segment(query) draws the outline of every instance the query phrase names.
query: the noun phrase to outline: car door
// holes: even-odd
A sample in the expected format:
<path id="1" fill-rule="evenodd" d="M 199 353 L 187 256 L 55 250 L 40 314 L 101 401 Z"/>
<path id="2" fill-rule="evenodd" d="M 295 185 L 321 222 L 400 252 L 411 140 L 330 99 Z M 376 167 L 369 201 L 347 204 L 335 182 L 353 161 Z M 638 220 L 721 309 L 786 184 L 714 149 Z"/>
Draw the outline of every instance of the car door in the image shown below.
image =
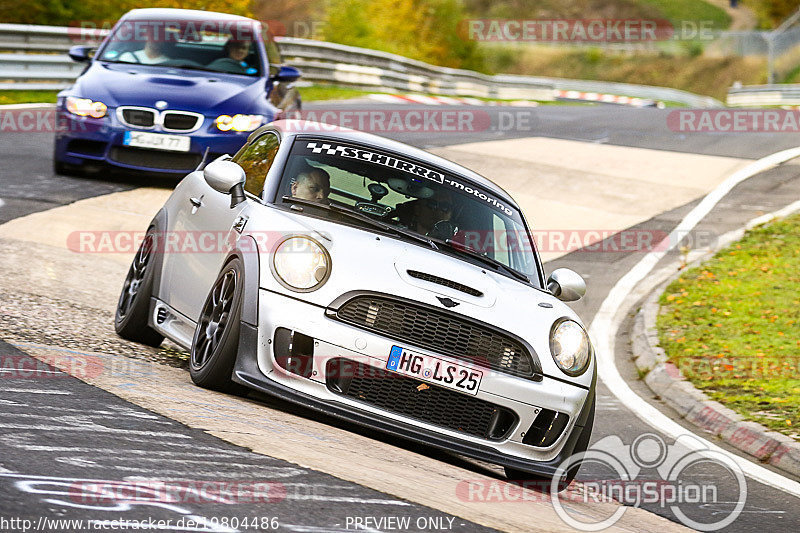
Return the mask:
<path id="1" fill-rule="evenodd" d="M 258 207 L 265 180 L 279 147 L 278 136 L 272 133 L 266 133 L 247 145 L 234 159 L 245 171 L 246 177 L 245 187 L 246 200 L 232 208 L 230 194 L 221 193 L 211 188 L 199 172 L 189 177 L 181 190 L 181 197 L 177 199 L 177 211 L 166 245 L 170 258 L 165 269 L 165 275 L 170 287 L 168 305 L 194 321 L 198 319 L 207 295 L 222 266 L 223 262 L 235 245 L 249 218 L 249 212 Z"/>

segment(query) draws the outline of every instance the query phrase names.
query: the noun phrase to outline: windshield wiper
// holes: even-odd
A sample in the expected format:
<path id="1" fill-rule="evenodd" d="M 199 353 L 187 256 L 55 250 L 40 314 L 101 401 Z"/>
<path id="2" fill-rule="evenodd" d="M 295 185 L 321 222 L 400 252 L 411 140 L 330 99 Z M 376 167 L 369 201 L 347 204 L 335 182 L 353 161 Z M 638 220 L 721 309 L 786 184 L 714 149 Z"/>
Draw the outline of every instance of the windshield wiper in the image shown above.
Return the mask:
<path id="1" fill-rule="evenodd" d="M 427 245 L 436 250 L 440 249 L 435 242 L 429 238 L 406 229 L 385 223 L 372 218 L 368 215 L 340 206 L 333 204 L 324 204 L 316 201 L 297 198 L 289 196 L 283 196 L 282 200 L 286 202 L 304 205 L 322 209 L 345 215 L 381 229 L 388 233 L 398 234 Z"/>
<path id="2" fill-rule="evenodd" d="M 491 257 L 484 253 L 462 244 L 454 241 L 448 238 L 447 240 L 434 239 L 434 242 L 446 246 L 450 249 L 469 256 L 484 262 L 490 265 L 501 269 L 518 279 L 527 283 L 531 283 L 529 277 L 523 273 L 513 268 L 498 260 Z"/>

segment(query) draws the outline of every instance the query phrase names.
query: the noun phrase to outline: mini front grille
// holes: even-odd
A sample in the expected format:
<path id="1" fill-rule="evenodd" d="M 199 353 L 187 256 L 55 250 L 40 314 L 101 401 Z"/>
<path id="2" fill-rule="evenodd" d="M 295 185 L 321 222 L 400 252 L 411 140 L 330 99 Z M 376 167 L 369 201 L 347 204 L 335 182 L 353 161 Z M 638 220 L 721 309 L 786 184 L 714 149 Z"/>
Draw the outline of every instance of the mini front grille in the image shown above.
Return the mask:
<path id="1" fill-rule="evenodd" d="M 126 125 L 135 127 L 150 128 L 155 125 L 156 113 L 154 110 L 127 108 L 123 108 L 122 113 L 122 118 Z"/>
<path id="2" fill-rule="evenodd" d="M 192 131 L 197 128 L 198 122 L 202 120 L 202 117 L 198 115 L 172 111 L 168 111 L 163 113 L 163 128 L 167 130 L 176 131 Z"/>
<path id="3" fill-rule="evenodd" d="M 519 422 L 515 412 L 509 409 L 478 398 L 402 376 L 378 368 L 341 358 L 329 360 L 326 369 L 326 380 L 328 388 L 333 392 L 387 411 L 477 437 L 492 440 L 500 440 L 506 437 Z"/>
<path id="4" fill-rule="evenodd" d="M 536 378 L 533 357 L 520 341 L 507 334 L 481 323 L 420 305 L 381 296 L 356 296 L 343 304 L 336 312 L 336 317 L 345 322 L 386 336 L 392 339 L 425 348 L 504 373 L 527 378 Z"/>
<path id="5" fill-rule="evenodd" d="M 477 297 L 483 296 L 483 293 L 466 285 L 431 274 L 413 270 L 407 270 L 407 272 L 411 277 L 419 279 L 440 285 Z"/>

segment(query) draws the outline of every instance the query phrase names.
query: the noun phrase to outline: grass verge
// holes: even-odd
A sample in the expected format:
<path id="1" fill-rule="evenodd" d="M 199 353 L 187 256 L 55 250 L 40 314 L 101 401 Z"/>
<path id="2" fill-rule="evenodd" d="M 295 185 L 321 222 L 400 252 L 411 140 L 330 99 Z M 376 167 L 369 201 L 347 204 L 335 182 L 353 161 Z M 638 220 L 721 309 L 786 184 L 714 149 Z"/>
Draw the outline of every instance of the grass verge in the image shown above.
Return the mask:
<path id="1" fill-rule="evenodd" d="M 669 285 L 660 298 L 661 310 L 657 320 L 660 343 L 669 358 L 697 388 L 743 416 L 800 441 L 800 214 L 753 229 L 739 242 L 717 253 L 708 263 L 687 271 Z"/>
<path id="2" fill-rule="evenodd" d="M 580 50 L 566 50 L 558 47 L 532 46 L 522 50 L 512 49 L 505 52 L 497 46 L 493 53 L 496 61 L 503 62 L 503 58 L 508 52 L 519 53 L 513 62 L 501 65 L 508 73 L 577 79 L 619 82 L 676 88 L 725 100 L 728 89 L 736 80 L 746 85 L 764 83 L 766 78 L 766 62 L 764 58 L 750 57 L 715 57 L 656 54 L 623 55 L 592 48 Z"/>
<path id="3" fill-rule="evenodd" d="M 701 21 L 710 23 L 712 29 L 722 30 L 728 28 L 731 23 L 731 18 L 725 10 L 717 6 L 705 1 L 691 0 L 638 0 L 644 4 L 648 4 L 656 8 L 668 19 L 678 26 L 675 31 L 679 30 L 680 23 L 687 21 L 697 22 Z"/>
<path id="4" fill-rule="evenodd" d="M 51 90 L 37 90 L 33 91 L 27 90 L 6 90 L 0 92 L 0 105 L 27 103 L 56 103 L 56 96 L 59 91 Z"/>
<path id="5" fill-rule="evenodd" d="M 377 91 L 364 90 L 332 85 L 314 85 L 306 87 L 301 87 L 298 89 L 304 102 L 331 100 L 338 100 L 364 97 Z"/>

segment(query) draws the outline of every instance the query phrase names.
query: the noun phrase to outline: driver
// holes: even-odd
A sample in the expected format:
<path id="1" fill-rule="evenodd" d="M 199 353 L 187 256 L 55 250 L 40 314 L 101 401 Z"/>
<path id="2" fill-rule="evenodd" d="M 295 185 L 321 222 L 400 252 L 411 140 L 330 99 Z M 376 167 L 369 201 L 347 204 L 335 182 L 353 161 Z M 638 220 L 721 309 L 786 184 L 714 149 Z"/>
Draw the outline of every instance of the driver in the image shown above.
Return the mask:
<path id="1" fill-rule="evenodd" d="M 410 229 L 424 235 L 430 235 L 433 228 L 436 223 L 442 221 L 451 221 L 453 214 L 453 200 L 450 192 L 445 190 L 440 190 L 435 195 L 430 198 L 414 200 L 398 206 L 398 215 L 400 222 L 406 225 Z"/>
<path id="2" fill-rule="evenodd" d="M 165 62 L 171 59 L 163 53 L 165 47 L 164 39 L 156 39 L 153 28 L 147 28 L 145 45 L 143 49 L 125 52 L 120 55 L 119 61 L 144 64 L 157 64 Z"/>
<path id="3" fill-rule="evenodd" d="M 292 197 L 326 203 L 330 192 L 330 176 L 325 170 L 313 167 L 307 167 L 291 180 L 290 191 Z"/>

